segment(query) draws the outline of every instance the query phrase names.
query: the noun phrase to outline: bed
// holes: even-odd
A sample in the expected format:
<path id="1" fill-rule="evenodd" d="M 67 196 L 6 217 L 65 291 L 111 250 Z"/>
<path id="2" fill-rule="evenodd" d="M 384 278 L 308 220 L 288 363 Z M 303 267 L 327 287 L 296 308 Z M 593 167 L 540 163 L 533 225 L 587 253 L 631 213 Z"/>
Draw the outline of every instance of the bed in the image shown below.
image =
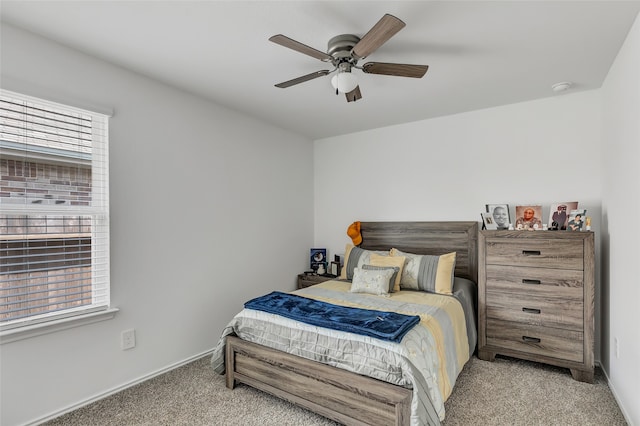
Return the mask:
<path id="1" fill-rule="evenodd" d="M 294 403 L 343 424 L 353 425 L 438 425 L 444 418 L 444 403 L 452 391 L 457 376 L 474 351 L 477 343 L 477 333 L 475 309 L 477 273 L 477 222 L 360 222 L 362 241 L 358 248 L 369 254 L 387 252 L 392 248 L 406 254 L 439 257 L 455 252 L 455 279 L 452 296 L 405 289 L 393 293 L 388 297 L 350 292 L 351 281 L 336 279 L 293 292 L 293 294 L 324 302 L 384 311 L 398 302 L 401 312 L 418 315 L 421 322 L 406 333 L 401 344 L 302 323 L 270 313 L 245 309 L 236 316 L 224 330 L 211 359 L 212 366 L 217 373 L 226 373 L 226 384 L 231 390 L 240 382 Z"/>

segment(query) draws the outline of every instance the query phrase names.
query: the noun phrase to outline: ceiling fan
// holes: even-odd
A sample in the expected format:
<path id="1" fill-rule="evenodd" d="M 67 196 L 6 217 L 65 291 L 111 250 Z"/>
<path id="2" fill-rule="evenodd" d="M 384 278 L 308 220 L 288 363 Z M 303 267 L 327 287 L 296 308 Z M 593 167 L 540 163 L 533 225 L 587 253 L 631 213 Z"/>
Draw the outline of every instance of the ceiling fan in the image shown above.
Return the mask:
<path id="1" fill-rule="evenodd" d="M 268 40 L 275 43 L 328 63 L 335 67 L 331 70 L 321 70 L 274 85 L 280 88 L 285 88 L 336 72 L 330 81 L 337 93 L 345 93 L 348 103 L 363 98 L 356 78 L 352 73 L 352 69 L 361 69 L 364 73 L 395 76 L 419 78 L 423 77 L 428 69 L 428 65 L 419 65 L 373 62 L 367 62 L 361 66 L 357 65 L 359 61 L 368 56 L 386 42 L 406 25 L 403 21 L 389 14 L 385 14 L 362 38 L 352 34 L 342 34 L 329 39 L 327 53 L 323 52 L 280 34 L 273 36 Z"/>

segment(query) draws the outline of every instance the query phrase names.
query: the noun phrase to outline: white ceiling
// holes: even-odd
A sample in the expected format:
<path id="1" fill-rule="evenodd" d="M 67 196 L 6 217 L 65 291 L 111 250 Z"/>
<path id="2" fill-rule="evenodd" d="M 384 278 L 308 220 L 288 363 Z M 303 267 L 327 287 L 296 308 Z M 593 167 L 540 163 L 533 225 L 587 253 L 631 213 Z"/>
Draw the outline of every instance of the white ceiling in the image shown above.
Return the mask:
<path id="1" fill-rule="evenodd" d="M 640 8 L 640 1 L 223 1 L 23 1 L 3 0 L 0 11 L 2 20 L 209 99 L 217 103 L 315 139 L 555 95 L 550 86 L 559 81 L 573 81 L 572 92 L 600 87 Z M 347 104 L 344 95 L 336 96 L 327 76 L 284 89 L 276 88 L 274 84 L 329 67 L 323 62 L 267 41 L 270 36 L 280 33 L 324 52 L 329 38 L 345 32 L 362 36 L 387 12 L 405 21 L 405 27 L 364 61 L 389 62 L 430 65 L 423 79 L 418 79 L 358 73 L 363 99 Z"/>

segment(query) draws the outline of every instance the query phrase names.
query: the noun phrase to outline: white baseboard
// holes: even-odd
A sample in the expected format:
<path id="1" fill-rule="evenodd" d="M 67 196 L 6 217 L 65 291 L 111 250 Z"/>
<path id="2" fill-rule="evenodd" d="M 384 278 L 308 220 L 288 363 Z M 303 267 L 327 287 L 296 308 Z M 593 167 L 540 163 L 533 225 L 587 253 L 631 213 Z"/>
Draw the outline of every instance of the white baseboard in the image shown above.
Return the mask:
<path id="1" fill-rule="evenodd" d="M 152 378 L 163 374 L 199 359 L 211 355 L 214 349 L 211 349 L 183 360 L 167 366 L 126 383 L 94 396 L 87 399 L 71 405 L 63 409 L 56 411 L 36 420 L 24 424 L 24 426 L 33 426 L 41 424 L 65 414 L 76 410 L 92 403 L 100 400 L 126 389 L 146 381 Z"/>
<path id="2" fill-rule="evenodd" d="M 612 384 L 607 371 L 603 368 L 600 363 L 600 367 L 606 379 L 608 385 L 616 402 L 622 413 L 625 420 L 629 426 L 635 426 L 631 421 L 629 413 L 627 412 L 618 395 L 615 388 Z"/>

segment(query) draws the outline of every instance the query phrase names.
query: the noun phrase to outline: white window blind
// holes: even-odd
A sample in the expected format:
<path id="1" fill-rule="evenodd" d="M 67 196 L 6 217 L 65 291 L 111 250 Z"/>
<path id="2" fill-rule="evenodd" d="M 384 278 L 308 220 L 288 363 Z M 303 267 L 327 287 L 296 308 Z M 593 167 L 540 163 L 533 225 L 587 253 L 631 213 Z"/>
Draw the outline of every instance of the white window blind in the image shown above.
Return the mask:
<path id="1" fill-rule="evenodd" d="M 108 121 L 108 116 L 30 97 L 0 89 L 0 326 L 3 330 L 107 308 L 110 302 L 109 285 Z"/>

